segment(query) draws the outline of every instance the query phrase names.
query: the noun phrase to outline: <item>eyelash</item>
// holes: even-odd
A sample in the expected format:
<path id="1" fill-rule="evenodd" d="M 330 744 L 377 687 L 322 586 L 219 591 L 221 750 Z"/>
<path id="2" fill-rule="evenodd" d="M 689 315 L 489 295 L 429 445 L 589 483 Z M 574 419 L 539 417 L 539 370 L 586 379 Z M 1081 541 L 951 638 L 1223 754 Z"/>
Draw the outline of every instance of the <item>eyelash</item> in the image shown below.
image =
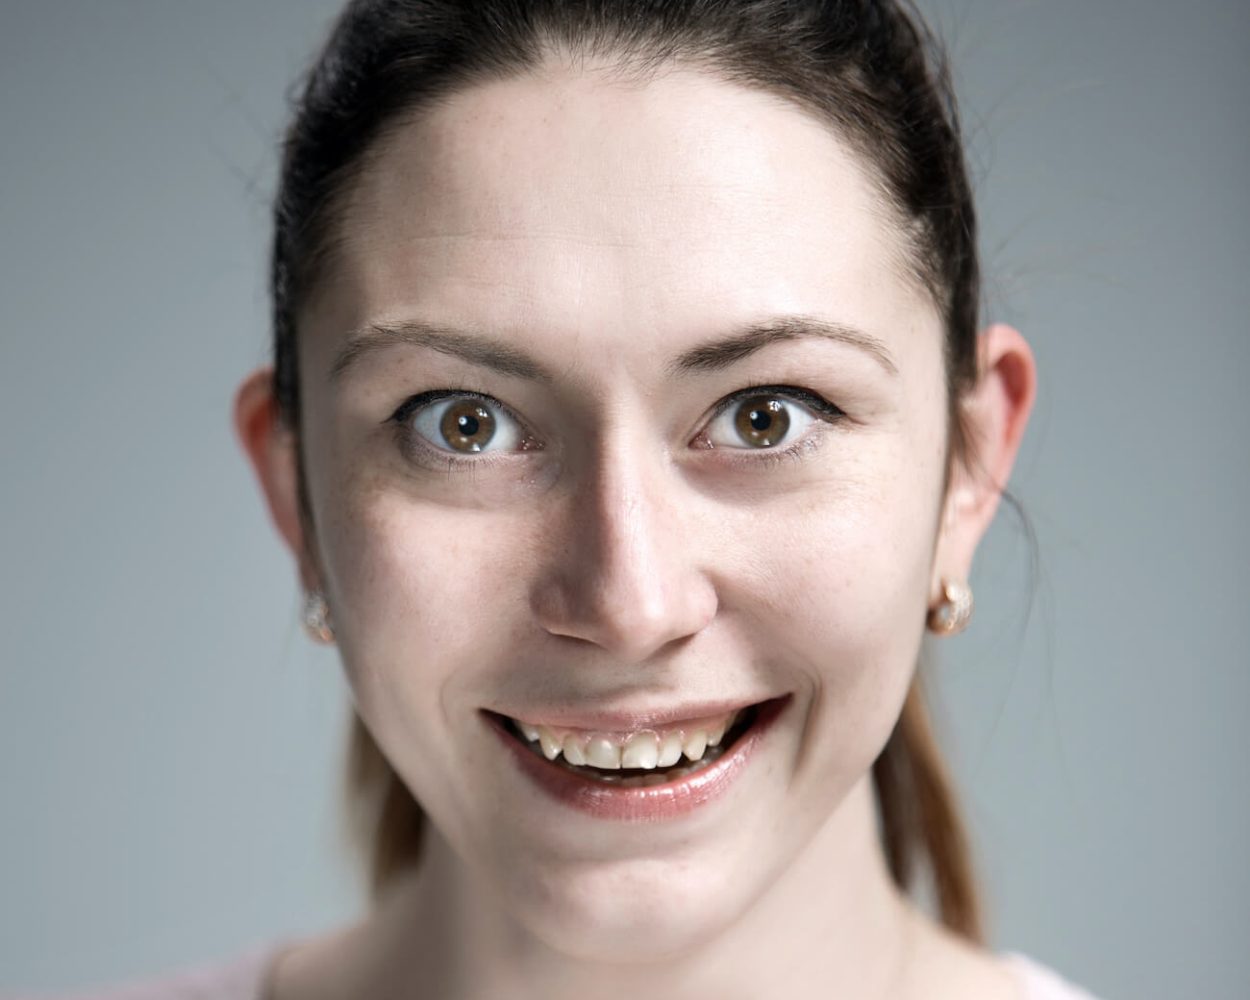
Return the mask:
<path id="1" fill-rule="evenodd" d="M 488 394 L 466 389 L 439 389 L 419 393 L 405 400 L 387 420 L 395 425 L 401 448 L 410 455 L 424 458 L 427 462 L 437 461 L 445 465 L 444 470 L 450 473 L 463 470 L 481 470 L 500 460 L 499 456 L 487 454 L 469 458 L 434 446 L 412 428 L 411 423 L 414 416 L 427 406 L 448 399 L 467 399 L 478 400 L 503 413 L 520 427 L 524 428 L 524 422 L 507 406 Z"/>
<path id="2" fill-rule="evenodd" d="M 409 398 L 401 404 L 389 419 L 405 425 L 413 415 L 426 406 L 447 399 L 476 399 L 497 408 L 519 423 L 520 419 L 505 405 L 490 395 L 466 389 L 440 389 L 419 393 Z"/>
<path id="3" fill-rule="evenodd" d="M 409 452 L 419 451 L 446 463 L 446 471 L 451 472 L 467 468 L 482 469 L 501 459 L 491 454 L 470 458 L 431 445 L 411 428 L 411 419 L 425 407 L 446 399 L 476 399 L 500 411 L 522 428 L 525 424 L 509 407 L 487 394 L 465 389 L 438 389 L 417 394 L 404 401 L 387 421 L 395 424 L 402 446 Z M 718 418 L 744 400 L 760 396 L 772 396 L 796 402 L 805 407 L 818 419 L 834 426 L 847 417 L 843 410 L 816 393 L 795 386 L 767 384 L 749 384 L 725 397 L 717 403 L 701 434 Z M 819 439 L 807 434 L 792 444 L 783 448 L 744 449 L 710 446 L 706 449 L 730 453 L 732 462 L 776 464 L 788 459 L 796 460 L 819 445 Z"/>

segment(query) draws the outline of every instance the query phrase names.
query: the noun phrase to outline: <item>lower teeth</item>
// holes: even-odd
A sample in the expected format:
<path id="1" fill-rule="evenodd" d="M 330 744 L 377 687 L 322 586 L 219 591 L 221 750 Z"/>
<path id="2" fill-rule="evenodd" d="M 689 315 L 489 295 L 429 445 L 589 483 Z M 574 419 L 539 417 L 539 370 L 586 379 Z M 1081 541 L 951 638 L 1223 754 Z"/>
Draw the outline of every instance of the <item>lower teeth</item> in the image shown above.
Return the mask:
<path id="1" fill-rule="evenodd" d="M 586 766 L 571 765 L 562 759 L 554 762 L 565 769 L 600 782 L 625 787 L 651 787 L 680 779 L 697 772 L 709 766 L 724 753 L 725 747 L 707 748 L 704 755 L 699 761 L 671 767 L 651 770 L 609 770 Z"/>

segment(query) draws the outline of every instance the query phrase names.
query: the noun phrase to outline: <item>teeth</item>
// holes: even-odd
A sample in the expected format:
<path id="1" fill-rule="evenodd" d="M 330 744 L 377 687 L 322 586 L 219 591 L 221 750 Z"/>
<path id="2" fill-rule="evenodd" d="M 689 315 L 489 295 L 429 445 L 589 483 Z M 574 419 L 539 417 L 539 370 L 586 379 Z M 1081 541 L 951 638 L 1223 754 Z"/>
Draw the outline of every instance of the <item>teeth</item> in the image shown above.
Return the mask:
<path id="1" fill-rule="evenodd" d="M 659 746 L 658 752 L 657 767 L 669 767 L 677 763 L 681 758 L 683 749 L 681 735 L 676 732 L 671 732 L 665 736 Z"/>
<path id="2" fill-rule="evenodd" d="M 580 738 L 570 733 L 565 739 L 563 745 L 563 754 L 565 759 L 569 764 L 578 765 L 584 765 L 587 763 Z"/>
<path id="3" fill-rule="evenodd" d="M 554 760 L 562 751 L 562 745 L 550 731 L 544 727 L 538 727 L 538 737 L 544 756 L 549 760 Z"/>
<path id="4" fill-rule="evenodd" d="M 588 741 L 585 748 L 585 758 L 588 765 L 603 769 L 616 770 L 621 768 L 622 751 L 619 746 L 605 737 L 595 736 Z"/>
<path id="5" fill-rule="evenodd" d="M 654 732 L 640 732 L 631 736 L 621 752 L 621 767 L 626 768 L 639 768 L 651 770 L 657 766 L 659 751 L 659 738 Z"/>
<path id="6" fill-rule="evenodd" d="M 551 762 L 562 755 L 567 763 L 576 766 L 591 766 L 603 770 L 672 768 L 681 764 L 683 756 L 691 763 L 702 762 L 709 747 L 719 747 L 727 731 L 737 719 L 739 712 L 722 717 L 691 722 L 680 728 L 642 731 L 631 733 L 589 733 L 583 730 L 571 730 L 514 720 L 517 730 Z"/>
<path id="7" fill-rule="evenodd" d="M 688 734 L 683 742 L 683 750 L 687 758 L 692 762 L 701 760 L 708 745 L 708 733 L 704 730 L 695 730 Z"/>

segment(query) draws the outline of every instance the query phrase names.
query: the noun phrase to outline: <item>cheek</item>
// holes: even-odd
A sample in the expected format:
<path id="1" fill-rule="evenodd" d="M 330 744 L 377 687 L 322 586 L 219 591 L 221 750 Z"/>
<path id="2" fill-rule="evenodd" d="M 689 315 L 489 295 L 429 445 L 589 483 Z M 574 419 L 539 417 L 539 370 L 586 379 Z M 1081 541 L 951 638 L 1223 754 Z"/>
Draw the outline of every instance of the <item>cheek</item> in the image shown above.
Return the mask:
<path id="1" fill-rule="evenodd" d="M 887 643 L 901 630 L 913 633 L 922 619 L 939 509 L 940 478 L 935 463 L 914 460 L 889 440 L 840 461 L 837 478 L 792 499 L 761 524 L 772 528 L 758 531 L 743 548 L 743 555 L 758 561 L 763 553 L 769 593 L 776 598 L 767 602 L 769 614 L 807 623 L 795 632 L 796 637 L 808 637 L 817 647 L 842 648 L 847 642 L 872 646 Z"/>
<path id="2" fill-rule="evenodd" d="M 515 645 L 520 560 L 512 547 L 527 534 L 498 513 L 465 511 L 418 503 L 391 486 L 362 484 L 336 498 L 333 508 L 338 515 L 327 521 L 327 576 L 333 605 L 341 609 L 342 629 L 336 628 L 343 661 L 361 711 L 374 727 L 402 726 L 407 740 L 449 725 L 464 725 L 466 720 L 445 710 L 448 705 L 462 703 L 459 693 L 480 680 L 481 666 L 498 664 Z"/>
<path id="3" fill-rule="evenodd" d="M 914 671 L 923 634 L 940 490 L 939 464 L 880 453 L 848 473 L 837 487 L 806 503 L 788 518 L 785 529 L 757 542 L 755 549 L 771 553 L 767 566 L 767 603 L 742 605 L 756 608 L 749 629 L 768 637 L 769 668 L 792 673 L 809 706 L 805 738 L 816 751 L 810 757 L 826 773 L 843 773 L 847 785 L 870 765 L 892 730 Z"/>

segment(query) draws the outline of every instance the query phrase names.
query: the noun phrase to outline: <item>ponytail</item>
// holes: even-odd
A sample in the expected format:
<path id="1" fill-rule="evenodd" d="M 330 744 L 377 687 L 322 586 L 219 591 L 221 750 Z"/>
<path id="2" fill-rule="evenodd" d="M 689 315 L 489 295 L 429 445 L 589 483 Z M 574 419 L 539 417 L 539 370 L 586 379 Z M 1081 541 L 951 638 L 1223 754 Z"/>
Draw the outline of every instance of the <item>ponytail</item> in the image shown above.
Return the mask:
<path id="1" fill-rule="evenodd" d="M 351 716 L 348 752 L 345 773 L 346 820 L 349 843 L 363 864 L 371 900 L 376 902 L 401 873 L 415 866 L 420 858 L 425 822 L 424 814 L 420 806 L 379 748 L 357 713 L 353 709 Z"/>
<path id="2" fill-rule="evenodd" d="M 889 870 L 898 887 L 910 892 L 919 870 L 926 869 L 932 880 L 940 921 L 951 930 L 976 943 L 984 943 L 983 913 L 975 880 L 968 840 L 949 775 L 933 734 L 918 675 L 910 689 L 897 725 L 872 770 L 881 822 L 881 836 Z"/>

